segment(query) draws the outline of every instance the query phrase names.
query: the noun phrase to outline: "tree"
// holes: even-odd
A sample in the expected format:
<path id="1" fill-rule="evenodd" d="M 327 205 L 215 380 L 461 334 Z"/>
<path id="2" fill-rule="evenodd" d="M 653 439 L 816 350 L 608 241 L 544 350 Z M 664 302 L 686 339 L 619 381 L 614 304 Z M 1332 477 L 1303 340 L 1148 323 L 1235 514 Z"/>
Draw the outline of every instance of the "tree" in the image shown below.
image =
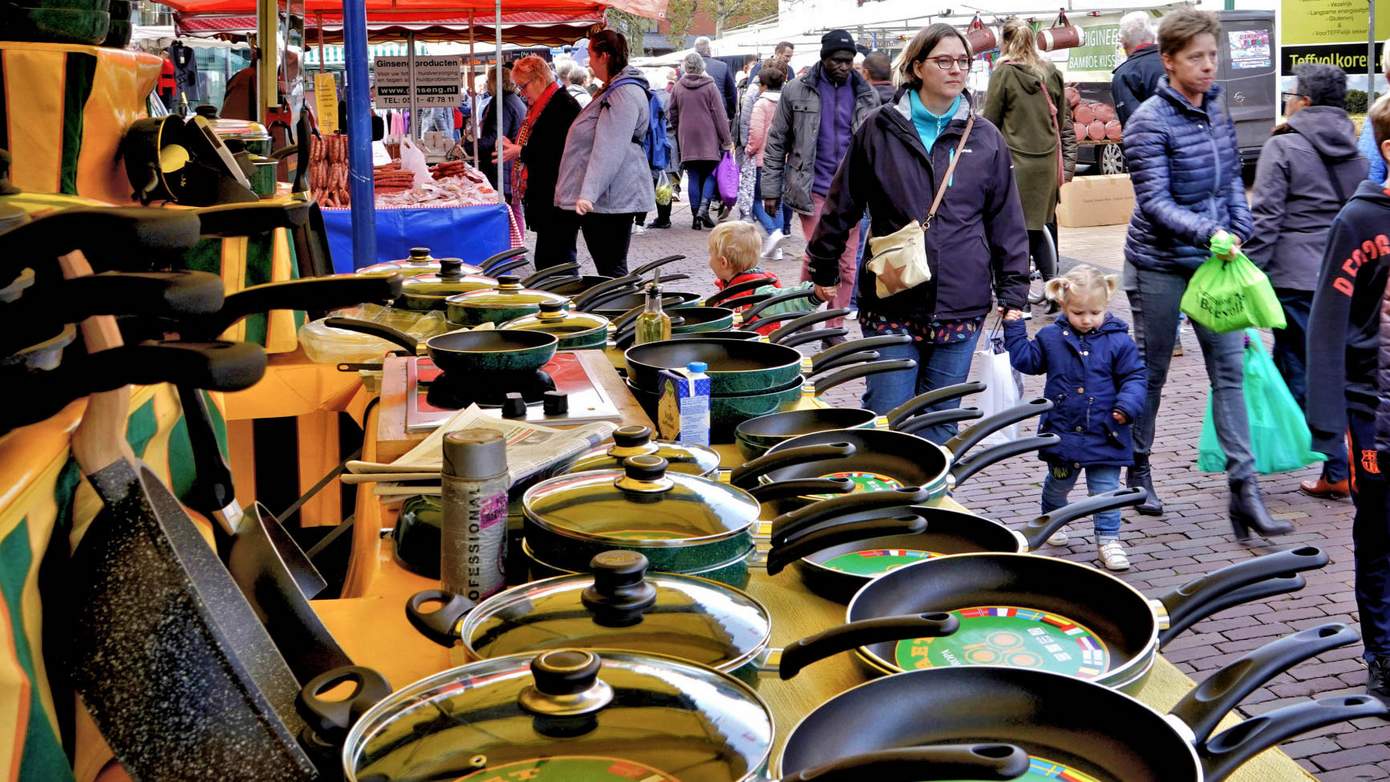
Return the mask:
<path id="1" fill-rule="evenodd" d="M 674 48 L 680 49 L 686 35 L 690 32 L 697 7 L 698 0 L 669 0 L 667 8 L 668 35 Z"/>
<path id="2" fill-rule="evenodd" d="M 715 22 L 715 37 L 721 36 L 729 21 L 750 21 L 775 15 L 778 9 L 777 0 L 711 0 L 710 12 Z"/>
<path id="3" fill-rule="evenodd" d="M 645 19 L 636 15 L 610 7 L 606 12 L 607 27 L 621 33 L 627 40 L 630 57 L 642 56 L 645 54 L 643 47 L 646 23 Z"/>

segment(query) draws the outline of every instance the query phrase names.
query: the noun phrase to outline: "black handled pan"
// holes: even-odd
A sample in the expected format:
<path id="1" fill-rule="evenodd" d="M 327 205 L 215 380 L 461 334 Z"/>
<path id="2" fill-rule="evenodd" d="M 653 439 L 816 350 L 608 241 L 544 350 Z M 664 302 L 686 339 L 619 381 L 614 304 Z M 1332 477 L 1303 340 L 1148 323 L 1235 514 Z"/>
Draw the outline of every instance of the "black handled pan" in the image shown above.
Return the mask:
<path id="1" fill-rule="evenodd" d="M 765 279 L 757 279 L 731 285 L 724 288 L 712 295 L 704 299 L 705 306 L 724 306 L 724 302 L 732 299 L 740 295 L 749 293 L 770 283 Z"/>
<path id="2" fill-rule="evenodd" d="M 536 285 L 556 277 L 569 276 L 580 268 L 580 263 L 566 263 L 545 267 L 522 279 L 521 284 L 523 288 L 534 289 Z"/>
<path id="3" fill-rule="evenodd" d="M 554 335 L 536 331 L 509 330 L 450 331 L 430 338 L 425 343 L 430 358 L 441 371 L 466 375 L 473 373 L 521 372 L 539 369 L 554 357 L 559 339 Z M 419 343 L 413 337 L 383 324 L 333 316 L 325 321 L 326 326 L 378 336 L 399 345 L 411 355 L 418 353 Z"/>
<path id="4" fill-rule="evenodd" d="M 1385 716 L 1388 707 L 1365 695 L 1337 696 L 1286 706 L 1251 718 L 1209 739 L 1211 728 L 1255 689 L 1302 661 L 1358 640 L 1354 631 L 1331 623 L 1276 640 L 1234 661 L 1192 689 L 1185 700 L 1166 715 L 1126 695 L 1090 682 L 1041 671 L 1002 667 L 934 668 L 873 681 L 829 699 L 800 722 L 789 734 L 775 769 L 787 773 L 813 768 L 849 754 L 961 740 L 1010 742 L 1028 751 L 1036 778 L 1136 782 L 1220 782 L 1258 753 L 1296 735 L 1350 719 Z M 892 715 L 883 719 L 864 719 L 865 715 Z"/>
<path id="5" fill-rule="evenodd" d="M 176 331 L 185 338 L 198 339 L 214 338 L 243 318 L 260 315 L 273 310 L 329 310 L 370 302 L 388 302 L 399 294 L 402 278 L 395 274 L 375 275 L 343 275 L 272 283 L 251 287 L 227 296 L 218 312 L 204 317 L 149 323 L 150 331 Z"/>
<path id="6" fill-rule="evenodd" d="M 742 313 L 743 323 L 743 328 L 756 330 L 770 324 L 772 320 L 765 323 L 760 322 L 760 314 L 774 305 L 804 299 L 814 299 L 815 295 L 813 291 L 806 290 L 804 291 L 794 291 L 772 295 L 771 297 L 750 307 Z M 791 319 L 806 313 L 789 313 Z"/>
<path id="7" fill-rule="evenodd" d="M 56 266 L 43 263 L 75 251 L 83 252 L 93 269 L 99 271 L 148 271 L 166 267 L 195 245 L 199 238 L 199 219 L 193 211 L 135 207 L 120 208 L 72 208 L 49 213 L 0 234 L 0 285 L 6 284 L 25 267 L 33 268 L 39 276 L 56 275 Z"/>
<path id="8" fill-rule="evenodd" d="M 642 276 L 657 269 L 678 261 L 683 260 L 688 256 L 681 254 L 674 254 L 659 258 L 641 265 L 632 270 L 632 274 Z"/>
<path id="9" fill-rule="evenodd" d="M 524 257 L 529 249 L 523 246 L 504 250 L 486 258 L 477 264 L 485 276 L 495 277 L 526 263 Z M 515 259 L 523 259 L 520 264 L 515 263 Z"/>
<path id="10" fill-rule="evenodd" d="M 745 394 L 767 391 L 788 386 L 803 374 L 803 356 L 793 348 L 771 343 L 712 339 L 703 339 L 651 343 L 632 347 L 625 352 L 630 381 L 638 388 L 654 392 L 659 388 L 659 372 L 669 369 L 682 369 L 694 361 L 705 362 L 711 383 L 711 392 L 716 395 Z M 848 341 L 817 354 L 810 359 L 812 372 L 817 371 L 827 362 L 846 354 L 890 345 L 905 344 L 911 341 L 911 337 L 897 335 Z"/>
<path id="11" fill-rule="evenodd" d="M 870 670 L 885 673 L 936 667 L 999 665 L 1046 670 L 1129 691 L 1142 685 L 1161 646 L 1160 634 L 1170 623 L 1189 622 L 1191 615 L 1208 616 L 1217 597 L 1269 580 L 1281 580 L 1327 565 L 1328 556 L 1318 548 L 1307 546 L 1245 560 L 1199 577 L 1151 600 L 1114 575 L 1071 561 L 1025 554 L 993 553 L 962 554 L 924 560 L 890 572 L 868 582 L 847 606 L 847 621 L 928 611 L 949 612 L 961 618 L 961 629 L 950 643 L 908 642 L 864 645 L 858 655 Z"/>

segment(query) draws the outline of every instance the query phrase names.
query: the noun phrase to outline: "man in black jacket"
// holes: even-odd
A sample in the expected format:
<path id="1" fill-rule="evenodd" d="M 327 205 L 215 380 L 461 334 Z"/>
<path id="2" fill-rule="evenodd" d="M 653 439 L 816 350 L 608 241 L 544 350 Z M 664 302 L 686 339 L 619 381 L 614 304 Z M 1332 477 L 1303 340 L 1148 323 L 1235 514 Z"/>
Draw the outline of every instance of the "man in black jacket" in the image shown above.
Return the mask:
<path id="1" fill-rule="evenodd" d="M 738 91 L 733 74 L 727 64 L 711 55 L 710 50 L 711 40 L 707 37 L 702 36 L 696 39 L 694 47 L 704 60 L 706 74 L 712 78 L 724 103 L 727 117 L 732 119 L 737 116 Z"/>
<path id="2" fill-rule="evenodd" d="M 1309 383 L 1307 418 L 1317 452 L 1334 454 L 1344 433 L 1349 442 L 1350 486 L 1356 509 L 1352 530 L 1356 595 L 1368 673 L 1367 693 L 1390 705 L 1390 517 L 1384 468 L 1390 467 L 1390 335 L 1385 320 L 1387 269 L 1390 265 L 1390 188 L 1364 180 L 1331 226 L 1310 316 L 1308 339 L 1308 375 L 1323 382 Z M 1377 149 L 1383 157 L 1390 157 L 1390 98 L 1380 98 L 1369 113 Z"/>
<path id="3" fill-rule="evenodd" d="M 1156 44 L 1156 37 L 1152 18 L 1147 11 L 1134 11 L 1121 18 L 1119 33 L 1121 45 L 1128 56 L 1112 73 L 1112 96 L 1118 118 L 1122 125 L 1127 124 L 1129 118 L 1147 98 L 1154 94 L 1159 79 L 1165 72 Z"/>

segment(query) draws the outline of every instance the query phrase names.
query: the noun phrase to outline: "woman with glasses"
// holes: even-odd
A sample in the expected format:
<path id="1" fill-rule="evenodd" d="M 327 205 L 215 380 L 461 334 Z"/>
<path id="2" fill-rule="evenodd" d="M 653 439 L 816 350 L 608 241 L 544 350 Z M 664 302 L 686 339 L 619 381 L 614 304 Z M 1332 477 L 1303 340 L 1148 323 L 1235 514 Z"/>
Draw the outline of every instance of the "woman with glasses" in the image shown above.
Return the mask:
<path id="1" fill-rule="evenodd" d="M 502 145 L 504 158 L 511 166 L 512 188 L 507 194 L 515 209 L 524 212 L 526 226 L 537 234 L 534 261 L 536 269 L 574 261 L 576 256 L 576 227 L 569 223 L 573 215 L 553 206 L 560 161 L 569 129 L 581 109 L 576 101 L 555 79 L 548 64 L 538 56 L 530 55 L 517 61 L 512 68 L 513 80 L 528 108 L 514 142 L 504 139 Z"/>
<path id="2" fill-rule="evenodd" d="M 822 299 L 830 299 L 839 280 L 839 259 L 867 206 L 870 217 L 870 241 L 926 219 L 937 194 L 942 198 L 925 236 L 931 281 L 882 297 L 867 263 L 859 272 L 859 319 L 866 335 L 906 334 L 914 338 L 911 344 L 880 349 L 883 358 L 913 358 L 917 368 L 868 377 L 864 406 L 881 413 L 922 392 L 965 381 L 982 324 L 996 302 L 1003 312 L 1019 311 L 1025 306 L 1028 286 L 1028 241 L 1025 220 L 1014 178 L 1010 151 L 997 127 L 987 119 L 973 115 L 972 99 L 965 86 L 972 60 L 966 38 L 952 26 L 939 22 L 920 31 L 895 63 L 898 88 L 893 102 L 874 111 L 854 134 L 848 152 L 833 179 L 822 217 L 807 247 L 811 276 Z M 954 423 L 925 429 L 921 434 L 940 444 L 955 433 Z M 940 404 L 938 408 L 959 406 L 958 399 Z"/>
<path id="3" fill-rule="evenodd" d="M 1002 26 L 1001 58 L 995 65 L 990 78 L 983 115 L 999 128 L 1010 148 L 1029 235 L 1030 252 L 1044 281 L 1055 274 L 1057 239 L 1055 215 L 1062 182 L 1071 178 L 1076 163 L 1076 140 L 1061 74 L 1055 66 L 1040 56 L 1031 24 L 1012 16 Z M 1057 304 L 1052 303 L 1048 310 L 1055 313 Z"/>
<path id="4" fill-rule="evenodd" d="M 486 92 L 493 97 L 483 111 L 478 131 L 477 155 L 484 173 L 493 186 L 497 187 L 496 151 L 502 148 L 498 141 L 497 108 L 500 103 L 503 111 L 503 136 L 505 141 L 515 141 L 526 112 L 526 106 L 516 93 L 511 70 L 504 67 L 502 71 L 502 97 L 499 101 L 496 96 L 498 73 L 497 66 L 492 66 L 487 71 Z M 510 173 L 504 168 L 506 190 L 510 191 L 513 185 Z"/>
<path id="5" fill-rule="evenodd" d="M 1128 485 L 1147 488 L 1150 498 L 1136 510 L 1145 515 L 1162 515 L 1163 509 L 1153 487 L 1150 459 L 1162 394 L 1170 365 L 1181 298 L 1194 271 L 1209 257 L 1213 240 L 1231 238 L 1235 249 L 1252 237 L 1252 214 L 1247 204 L 1234 122 L 1222 107 L 1222 87 L 1216 83 L 1220 22 L 1214 13 L 1181 7 L 1162 18 L 1158 31 L 1159 54 L 1166 72 L 1157 89 L 1128 120 L 1123 142 L 1136 200 L 1126 239 L 1124 285 L 1131 308 L 1136 341 L 1148 369 L 1145 405 L 1133 428 L 1135 462 L 1128 475 Z M 1243 387 L 1244 334 L 1240 331 L 1218 333 L 1192 322 L 1210 383 L 1213 422 L 1226 462 L 1230 492 L 1229 512 L 1236 538 L 1248 538 L 1251 531 L 1267 536 L 1292 532 L 1291 523 L 1268 516 L 1257 482 Z"/>

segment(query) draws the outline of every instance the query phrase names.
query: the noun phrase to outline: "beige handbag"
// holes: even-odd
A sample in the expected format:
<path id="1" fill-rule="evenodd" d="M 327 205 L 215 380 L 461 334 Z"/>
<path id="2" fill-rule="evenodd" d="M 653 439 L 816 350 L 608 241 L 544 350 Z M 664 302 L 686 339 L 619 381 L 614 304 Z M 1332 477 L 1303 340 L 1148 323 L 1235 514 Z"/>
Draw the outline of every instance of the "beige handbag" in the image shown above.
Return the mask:
<path id="1" fill-rule="evenodd" d="M 872 257 L 866 266 L 874 274 L 876 295 L 882 299 L 917 286 L 931 279 L 926 240 L 926 234 L 940 206 L 974 124 L 974 114 L 971 112 L 959 143 L 938 188 L 926 217 L 921 223 L 913 221 L 887 236 L 869 238 L 869 246 Z"/>

